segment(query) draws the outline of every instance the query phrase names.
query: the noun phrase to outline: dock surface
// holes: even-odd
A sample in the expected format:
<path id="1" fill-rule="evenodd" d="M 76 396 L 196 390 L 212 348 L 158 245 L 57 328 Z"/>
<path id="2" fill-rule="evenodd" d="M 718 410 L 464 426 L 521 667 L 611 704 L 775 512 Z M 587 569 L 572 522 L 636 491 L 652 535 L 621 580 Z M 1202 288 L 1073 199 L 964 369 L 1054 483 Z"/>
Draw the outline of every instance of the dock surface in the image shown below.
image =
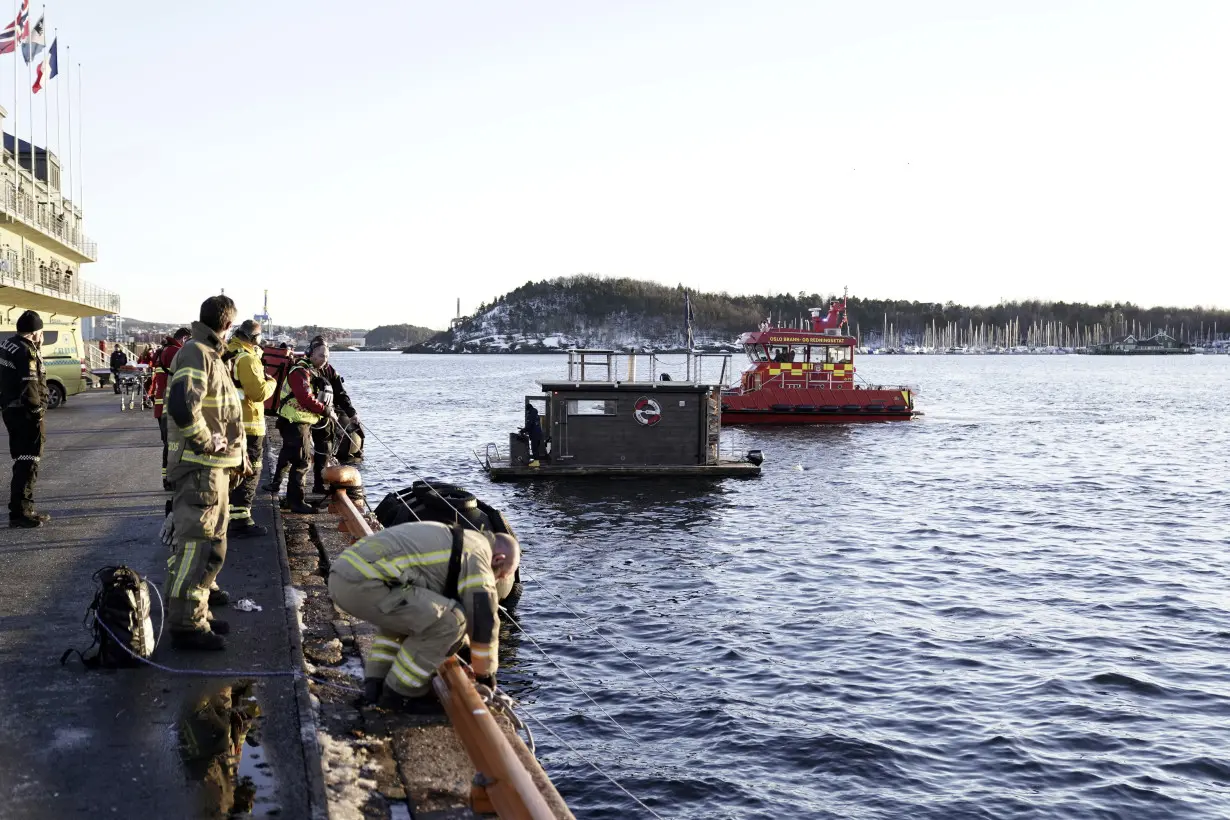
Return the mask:
<path id="1" fill-rule="evenodd" d="M 39 530 L 11 529 L 0 519 L 0 546 L 5 572 L 0 573 L 0 675 L 0 792 L 4 818 L 133 817 L 206 817 L 222 787 L 196 779 L 210 768 L 209 761 L 185 755 L 181 730 L 184 718 L 201 699 L 243 679 L 242 673 L 211 678 L 177 675 L 150 668 L 87 671 L 75 657 L 62 667 L 59 656 L 70 646 L 85 650 L 91 640 L 81 621 L 96 589 L 92 574 L 105 565 L 125 564 L 162 586 L 167 551 L 157 537 L 163 518 L 159 432 L 150 412 L 120 412 L 118 397 L 108 390 L 80 394 L 47 415 L 47 444 L 36 492 L 36 505 L 54 519 Z M 229 649 L 221 653 L 190 653 L 171 651 L 166 634 L 153 659 L 169 667 L 211 670 L 289 670 L 300 665 L 294 612 L 287 611 L 285 565 L 274 534 L 269 496 L 262 493 L 253 509 L 257 522 L 272 528 L 266 538 L 231 541 L 220 582 L 236 601 L 247 597 L 263 608 L 261 612 L 241 612 L 229 607 L 215 608 L 215 615 L 230 621 Z M 263 715 L 258 722 L 260 747 L 245 746 L 239 772 L 253 777 L 256 817 L 308 818 L 325 817 L 318 763 L 311 757 L 315 730 L 304 725 L 291 678 L 260 679 L 254 691 Z"/>

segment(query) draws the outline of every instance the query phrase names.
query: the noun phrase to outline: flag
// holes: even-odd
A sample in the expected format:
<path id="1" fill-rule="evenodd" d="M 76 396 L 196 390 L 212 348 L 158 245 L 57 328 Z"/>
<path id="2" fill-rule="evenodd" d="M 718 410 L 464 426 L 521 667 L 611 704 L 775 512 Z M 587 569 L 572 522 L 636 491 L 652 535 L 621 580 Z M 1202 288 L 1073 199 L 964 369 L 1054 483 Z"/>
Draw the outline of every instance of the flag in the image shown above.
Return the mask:
<path id="1" fill-rule="evenodd" d="M 47 62 L 49 66 L 49 72 L 48 79 L 54 79 L 58 74 L 58 37 L 52 43 L 48 51 L 47 58 Z"/>
<path id="2" fill-rule="evenodd" d="M 40 92 L 45 85 L 46 81 L 50 79 L 49 72 L 50 68 L 48 55 L 39 61 L 36 68 L 36 75 L 32 87 L 32 92 L 36 94 Z"/>
<path id="3" fill-rule="evenodd" d="M 0 34 L 0 55 L 14 52 L 18 43 L 25 39 L 29 32 L 29 0 L 24 0 L 17 16 Z"/>
<path id="4" fill-rule="evenodd" d="M 25 63 L 30 64 L 38 53 L 44 49 L 45 45 L 45 17 L 41 16 L 39 20 L 35 24 L 32 30 L 29 30 L 25 37 L 25 41 L 22 46 L 22 52 Z"/>

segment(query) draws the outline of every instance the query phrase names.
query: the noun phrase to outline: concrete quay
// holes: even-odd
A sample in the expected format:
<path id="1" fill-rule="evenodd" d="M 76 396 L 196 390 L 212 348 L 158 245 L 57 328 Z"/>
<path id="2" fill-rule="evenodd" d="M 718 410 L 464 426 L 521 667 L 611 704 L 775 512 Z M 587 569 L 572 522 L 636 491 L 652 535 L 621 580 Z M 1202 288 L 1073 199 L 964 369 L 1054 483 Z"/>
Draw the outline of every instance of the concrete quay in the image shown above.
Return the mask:
<path id="1" fill-rule="evenodd" d="M 81 621 L 97 587 L 90 576 L 103 566 L 125 564 L 160 586 L 165 574 L 166 549 L 157 538 L 163 518 L 159 433 L 150 411 L 120 411 L 118 398 L 109 390 L 82 393 L 47 416 L 48 440 L 36 493 L 37 506 L 54 518 L 39 530 L 9 529 L 0 520 L 0 551 L 6 571 L 0 574 L 0 752 L 0 815 L 15 820 L 76 817 L 213 817 L 241 792 L 248 791 L 254 817 L 323 818 L 328 813 L 306 684 L 288 677 L 258 679 L 254 691 L 261 714 L 244 749 L 237 775 L 252 779 L 235 790 L 235 778 L 219 778 L 225 756 L 208 758 L 210 743 L 201 743 L 195 752 L 182 741 L 199 701 L 245 679 L 244 671 L 288 671 L 301 667 L 296 613 L 287 607 L 288 569 L 276 536 L 231 542 L 220 582 L 236 601 L 247 597 L 263 609 L 245 613 L 226 606 L 214 611 L 233 626 L 226 653 L 174 652 L 165 636 L 153 659 L 166 667 L 223 673 L 219 678 L 178 675 L 151 668 L 87 671 L 75 657 L 62 667 L 59 656 L 69 647 L 84 649 L 92 642 Z M 267 495 L 254 506 L 257 523 L 273 525 L 273 512 Z"/>

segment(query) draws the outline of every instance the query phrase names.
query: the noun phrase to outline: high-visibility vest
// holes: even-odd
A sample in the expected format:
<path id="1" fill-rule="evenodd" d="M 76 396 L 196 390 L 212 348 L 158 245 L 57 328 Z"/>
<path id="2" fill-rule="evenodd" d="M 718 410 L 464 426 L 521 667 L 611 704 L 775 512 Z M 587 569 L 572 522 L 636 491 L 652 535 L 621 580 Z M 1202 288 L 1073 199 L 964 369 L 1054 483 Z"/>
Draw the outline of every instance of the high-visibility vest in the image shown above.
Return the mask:
<path id="1" fill-rule="evenodd" d="M 321 420 L 320 414 L 313 413 L 303 408 L 295 397 L 290 382 L 291 376 L 297 369 L 309 370 L 303 363 L 298 363 L 288 372 L 283 385 L 279 400 L 279 407 L 278 414 L 292 423 L 298 424 L 303 423 L 315 424 Z"/>

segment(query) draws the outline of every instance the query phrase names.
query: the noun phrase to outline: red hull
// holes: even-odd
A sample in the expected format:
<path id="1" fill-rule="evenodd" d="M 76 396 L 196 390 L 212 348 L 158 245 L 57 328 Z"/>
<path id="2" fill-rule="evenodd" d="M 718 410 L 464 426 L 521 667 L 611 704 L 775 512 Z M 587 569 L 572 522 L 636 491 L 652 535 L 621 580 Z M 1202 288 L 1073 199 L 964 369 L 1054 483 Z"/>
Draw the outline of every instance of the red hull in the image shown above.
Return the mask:
<path id="1" fill-rule="evenodd" d="M 886 389 L 826 389 L 806 388 L 788 389 L 769 387 L 754 391 L 722 395 L 722 425 L 782 425 L 863 423 L 910 420 L 915 415 L 912 404 L 912 397 L 907 391 Z"/>

